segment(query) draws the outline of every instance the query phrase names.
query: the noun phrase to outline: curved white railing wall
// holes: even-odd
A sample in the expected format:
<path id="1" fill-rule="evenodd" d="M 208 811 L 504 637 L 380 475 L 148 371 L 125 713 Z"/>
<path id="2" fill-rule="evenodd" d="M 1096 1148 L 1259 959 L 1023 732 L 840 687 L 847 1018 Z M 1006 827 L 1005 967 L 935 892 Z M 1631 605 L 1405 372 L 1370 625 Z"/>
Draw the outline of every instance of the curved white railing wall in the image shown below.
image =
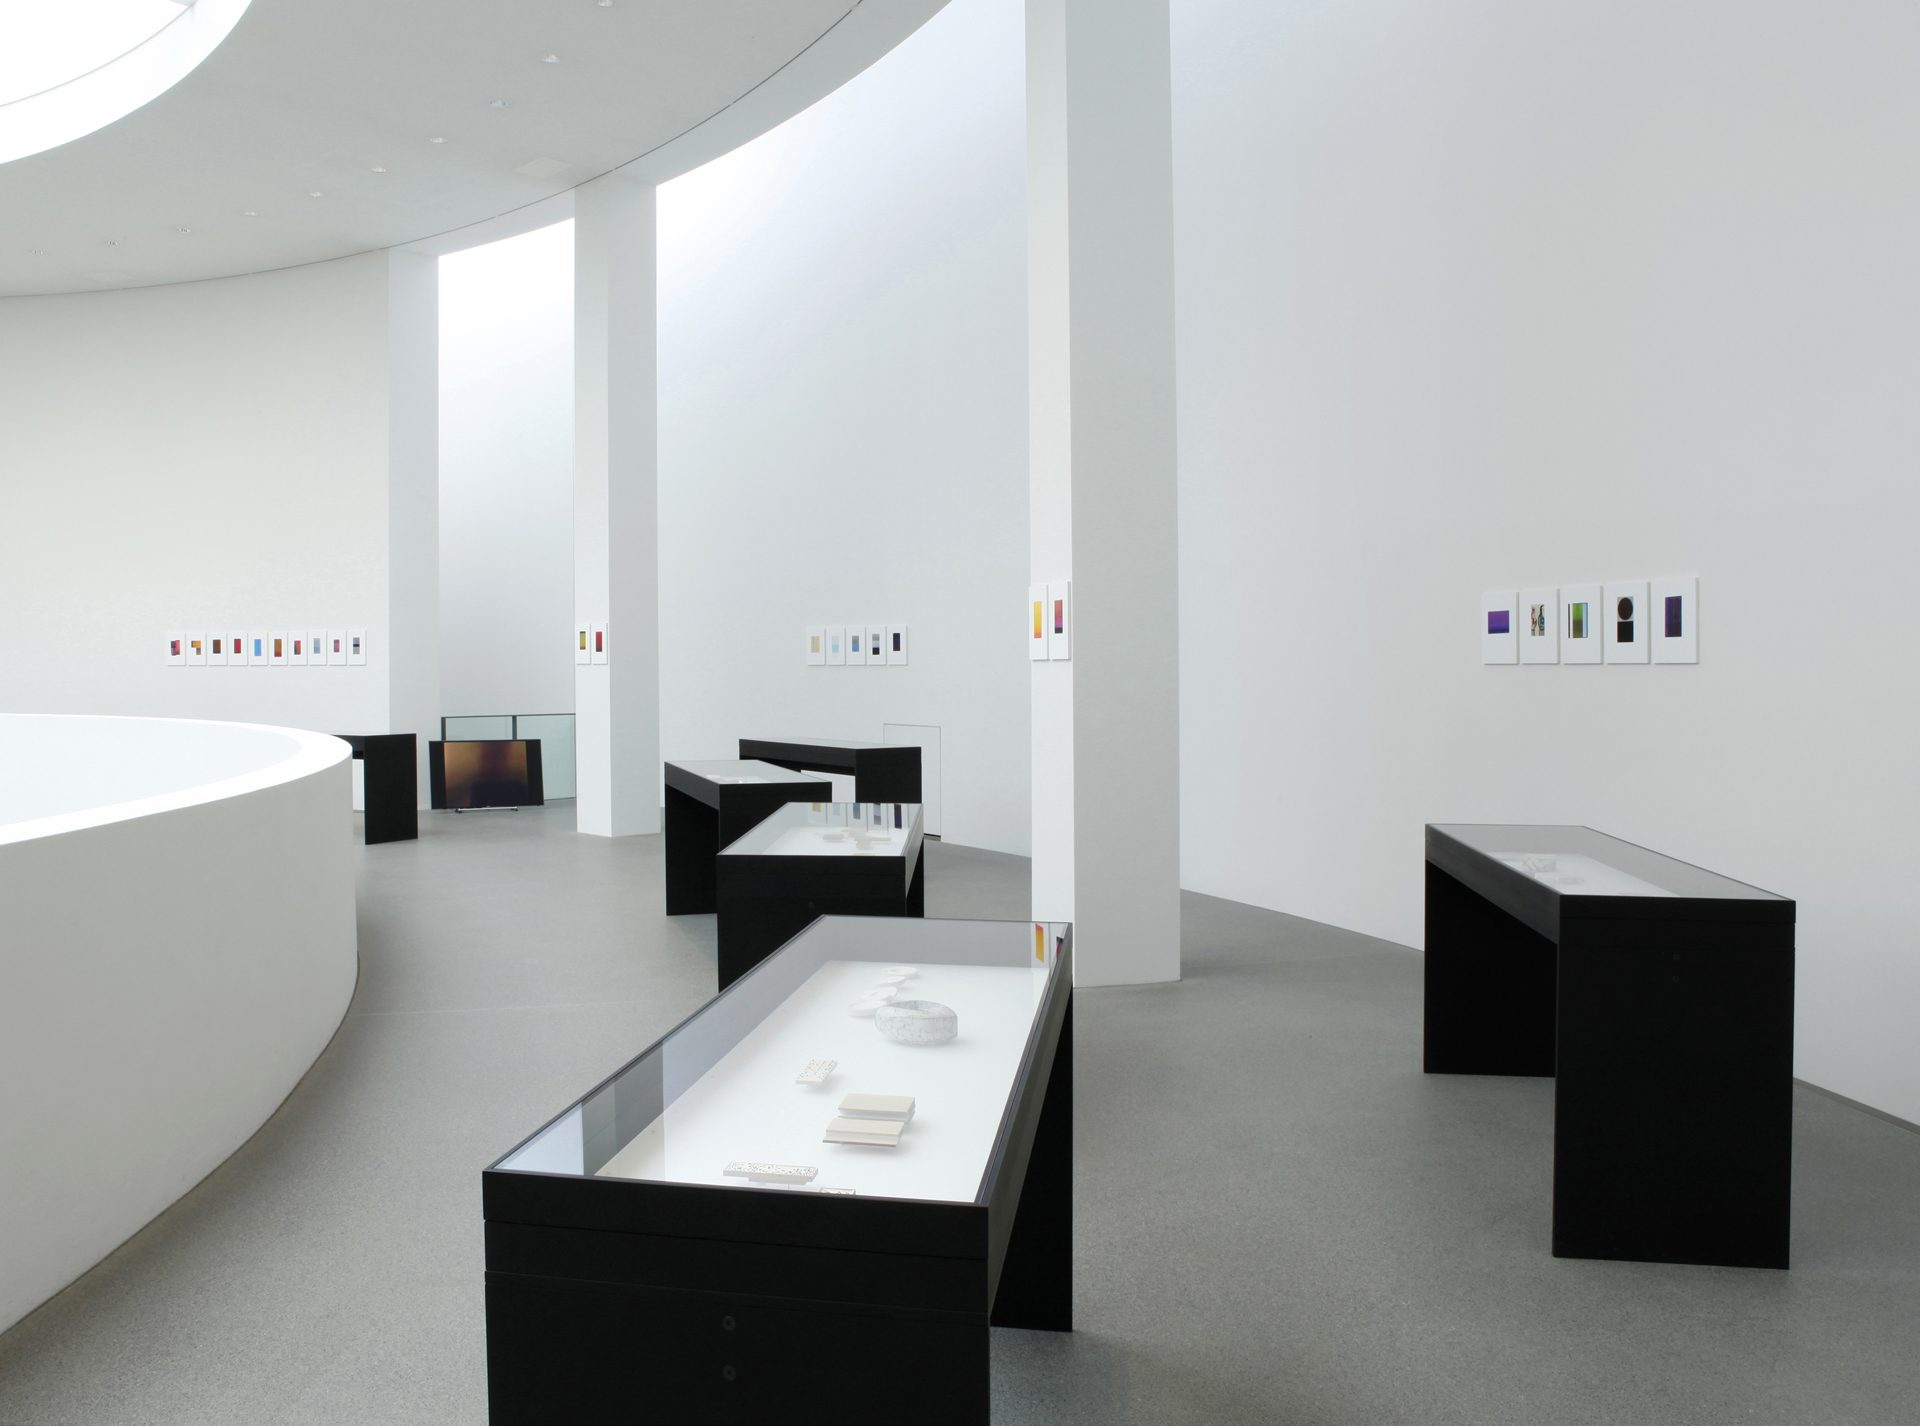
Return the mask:
<path id="1" fill-rule="evenodd" d="M 357 968 L 348 746 L 326 735 L 255 725 L 154 719 L 0 715 L 0 1330 L 70 1283 L 193 1186 L 251 1136 L 300 1080 L 336 1030 L 352 996 Z"/>

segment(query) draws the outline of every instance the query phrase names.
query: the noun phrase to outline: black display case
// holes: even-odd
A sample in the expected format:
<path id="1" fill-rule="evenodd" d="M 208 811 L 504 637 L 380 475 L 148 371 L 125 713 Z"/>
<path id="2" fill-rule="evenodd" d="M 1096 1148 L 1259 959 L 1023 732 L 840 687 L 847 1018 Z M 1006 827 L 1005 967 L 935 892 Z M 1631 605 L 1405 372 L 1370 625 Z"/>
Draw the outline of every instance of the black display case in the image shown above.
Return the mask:
<path id="1" fill-rule="evenodd" d="M 368 845 L 418 838 L 418 758 L 416 734 L 409 733 L 393 734 L 338 734 L 339 738 L 351 747 L 354 759 L 363 761 L 364 841 Z"/>
<path id="2" fill-rule="evenodd" d="M 796 770 L 849 774 L 855 779 L 854 797 L 864 802 L 922 803 L 922 752 L 919 746 L 824 739 L 742 739 L 739 743 L 740 758 L 760 760 Z"/>
<path id="3" fill-rule="evenodd" d="M 1795 902 L 1584 827 L 1445 824 L 1426 827 L 1425 1070 L 1430 1073 L 1555 1076 L 1552 1252 L 1557 1256 L 1785 1268 L 1789 1261 Z"/>
<path id="4" fill-rule="evenodd" d="M 667 915 L 707 913 L 717 910 L 715 858 L 721 847 L 735 841 L 784 802 L 830 798 L 831 786 L 825 779 L 805 777 L 783 767 L 754 760 L 703 760 L 665 763 L 664 816 L 665 902 Z"/>
<path id="5" fill-rule="evenodd" d="M 599 1420 L 717 1423 L 830 1420 L 843 1426 L 983 1426 L 990 1418 L 990 1325 L 1071 1330 L 1072 1012 L 1071 927 L 1038 923 L 828 917 L 821 919 L 483 1173 L 489 1397 L 494 1426 Z M 901 984 L 954 1017 L 955 1035 L 941 1043 L 899 1043 L 857 1008 Z M 893 1147 L 834 1139 L 859 1096 L 911 1100 Z M 752 1180 L 783 1173 L 792 1187 Z"/>
<path id="6" fill-rule="evenodd" d="M 717 892 L 718 988 L 723 990 L 821 915 L 923 916 L 924 902 L 921 807 L 915 803 L 786 803 L 720 852 L 716 865 Z"/>

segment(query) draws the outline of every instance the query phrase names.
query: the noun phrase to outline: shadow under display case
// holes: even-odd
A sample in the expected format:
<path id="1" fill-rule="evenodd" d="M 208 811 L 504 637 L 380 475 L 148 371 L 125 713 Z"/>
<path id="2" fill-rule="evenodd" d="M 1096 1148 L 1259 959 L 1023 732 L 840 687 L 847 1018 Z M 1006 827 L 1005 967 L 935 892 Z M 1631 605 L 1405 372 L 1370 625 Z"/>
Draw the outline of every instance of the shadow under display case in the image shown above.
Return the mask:
<path id="1" fill-rule="evenodd" d="M 1552 1246 L 1555 1256 L 1783 1268 L 1789 1263 L 1795 902 L 1586 827 L 1447 824 L 1426 827 L 1425 1070 L 1429 1073 L 1554 1076 L 1555 1098 Z"/>
<path id="2" fill-rule="evenodd" d="M 753 760 L 697 760 L 664 763 L 665 910 L 668 915 L 707 913 L 717 910 L 715 856 L 785 802 L 830 798 L 832 785 L 825 779 L 808 777 L 770 763 Z"/>
<path id="3" fill-rule="evenodd" d="M 825 916 L 483 1173 L 490 1408 L 495 1424 L 605 1418 L 711 1423 L 779 1420 L 974 1426 L 989 1421 L 989 1325 L 1071 1330 L 1072 928 L 1063 924 Z"/>
<path id="4" fill-rule="evenodd" d="M 924 916 L 924 875 L 921 806 L 913 803 L 791 803 L 782 805 L 742 837 L 721 850 L 716 865 L 717 891 L 718 989 L 725 988 L 821 915 Z"/>

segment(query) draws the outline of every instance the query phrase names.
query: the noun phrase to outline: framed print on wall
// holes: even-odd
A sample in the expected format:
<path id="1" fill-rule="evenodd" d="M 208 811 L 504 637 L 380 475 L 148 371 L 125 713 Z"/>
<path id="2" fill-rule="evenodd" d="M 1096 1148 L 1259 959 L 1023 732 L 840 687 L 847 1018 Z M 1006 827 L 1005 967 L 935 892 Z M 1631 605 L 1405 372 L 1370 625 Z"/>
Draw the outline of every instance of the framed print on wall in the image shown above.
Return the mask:
<path id="1" fill-rule="evenodd" d="M 310 666 L 324 666 L 327 662 L 325 631 L 309 630 L 307 634 L 307 661 Z"/>
<path id="2" fill-rule="evenodd" d="M 367 661 L 367 636 L 365 630 L 348 630 L 347 635 L 347 646 L 348 664 L 353 665 L 365 665 Z"/>
<path id="3" fill-rule="evenodd" d="M 591 663 L 591 653 L 590 640 L 591 634 L 589 621 L 577 620 L 574 626 L 574 663 L 582 665 Z"/>
<path id="4" fill-rule="evenodd" d="M 1558 662 L 1559 592 L 1557 588 L 1535 588 L 1519 592 L 1519 661 L 1523 664 L 1553 664 Z"/>
<path id="5" fill-rule="evenodd" d="M 1597 584 L 1562 587 L 1560 603 L 1561 662 L 1568 664 L 1598 664 L 1602 662 L 1601 613 L 1601 586 Z"/>
<path id="6" fill-rule="evenodd" d="M 1698 578 L 1690 575 L 1662 577 L 1652 580 L 1649 604 L 1652 662 L 1665 664 L 1693 664 L 1698 662 L 1697 632 Z"/>
<path id="7" fill-rule="evenodd" d="M 228 649 L 227 657 L 230 665 L 244 665 L 249 662 L 247 650 L 248 642 L 246 634 L 237 632 L 229 634 L 227 641 Z"/>
<path id="8" fill-rule="evenodd" d="M 163 648 L 165 656 L 165 663 L 169 666 L 185 666 L 187 661 L 186 654 L 187 636 L 181 632 L 171 632 L 163 635 Z"/>
<path id="9" fill-rule="evenodd" d="M 224 634 L 215 634 L 209 638 L 207 660 L 210 665 L 223 666 L 227 663 L 227 656 L 226 649 L 227 639 Z"/>
<path id="10" fill-rule="evenodd" d="M 846 660 L 848 665 L 864 665 L 867 661 L 864 626 L 855 625 L 847 627 Z"/>
<path id="11" fill-rule="evenodd" d="M 847 661 L 846 649 L 847 637 L 847 626 L 826 626 L 826 663 L 831 666 L 844 666 Z"/>
<path id="12" fill-rule="evenodd" d="M 289 635 L 287 631 L 268 631 L 268 661 L 270 666 L 286 666 L 288 659 Z"/>
<path id="13" fill-rule="evenodd" d="M 1480 631 L 1482 664 L 1513 664 L 1518 662 L 1518 633 L 1516 625 L 1518 598 L 1514 590 L 1483 591 L 1480 602 Z"/>
<path id="14" fill-rule="evenodd" d="M 208 638 L 206 634 L 189 632 L 186 637 L 187 665 L 192 666 L 204 666 L 208 661 Z"/>
<path id="15" fill-rule="evenodd" d="M 1071 601 L 1069 580 L 1049 581 L 1047 588 L 1048 603 L 1046 613 L 1049 642 L 1048 658 L 1058 661 L 1068 660 L 1070 656 Z"/>
<path id="16" fill-rule="evenodd" d="M 903 624 L 892 624 L 887 627 L 888 642 L 886 646 L 886 658 L 889 665 L 904 665 L 908 663 L 907 650 L 907 626 Z"/>
<path id="17" fill-rule="evenodd" d="M 807 626 L 804 631 L 804 642 L 805 660 L 808 665 L 825 665 L 825 633 L 824 626 Z"/>
<path id="18" fill-rule="evenodd" d="M 1609 664 L 1647 663 L 1648 659 L 1649 637 L 1647 625 L 1648 584 L 1643 581 L 1607 582 L 1603 590 L 1601 615 L 1604 661 Z"/>
<path id="19" fill-rule="evenodd" d="M 602 665 L 608 663 L 609 651 L 609 621 L 590 621 L 589 634 L 590 660 L 593 664 Z"/>
<path id="20" fill-rule="evenodd" d="M 289 634 L 289 641 L 287 647 L 287 660 L 290 665 L 303 666 L 307 665 L 307 654 L 308 642 L 304 631 L 292 630 Z"/>
<path id="21" fill-rule="evenodd" d="M 1050 607 L 1047 584 L 1030 584 L 1027 597 L 1028 611 L 1026 621 L 1030 661 L 1044 661 L 1049 658 L 1050 642 Z"/>
<path id="22" fill-rule="evenodd" d="M 270 666 L 269 647 L 270 634 L 266 631 L 248 631 L 248 666 L 266 667 Z"/>
<path id="23" fill-rule="evenodd" d="M 867 661 L 869 666 L 882 667 L 889 663 L 888 650 L 888 626 L 881 624 L 868 624 L 867 629 Z"/>
<path id="24" fill-rule="evenodd" d="M 346 640 L 345 631 L 328 629 L 325 636 L 326 660 L 329 666 L 343 666 L 347 663 Z"/>

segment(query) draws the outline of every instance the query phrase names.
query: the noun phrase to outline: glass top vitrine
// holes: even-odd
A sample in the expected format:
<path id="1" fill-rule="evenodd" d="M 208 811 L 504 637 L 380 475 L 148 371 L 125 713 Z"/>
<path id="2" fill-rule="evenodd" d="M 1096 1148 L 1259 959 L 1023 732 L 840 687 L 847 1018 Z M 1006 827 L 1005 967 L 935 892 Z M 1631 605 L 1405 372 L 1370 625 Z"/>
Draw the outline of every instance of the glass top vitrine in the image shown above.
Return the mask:
<path id="1" fill-rule="evenodd" d="M 988 1202 L 992 1172 L 1033 1065 L 1047 1006 L 1069 990 L 1071 929 L 1065 924 L 829 916 L 821 919 L 497 1163 L 495 1171 L 704 1186 L 720 1191 L 854 1195 L 970 1204 Z M 850 1121 L 882 1124 L 887 1143 L 845 1141 L 860 1135 L 832 1128 Z M 877 1103 L 886 1116 L 866 1119 Z"/>
<path id="2" fill-rule="evenodd" d="M 762 759 L 797 769 L 854 775 L 853 797 L 866 801 L 918 802 L 922 800 L 922 748 L 913 744 L 889 744 L 840 739 L 783 739 L 741 738 L 737 746 L 741 757 Z"/>
<path id="3" fill-rule="evenodd" d="M 747 833 L 720 851 L 721 856 L 909 857 L 917 853 L 921 840 L 921 808 L 919 804 L 873 803 L 792 802 L 782 805 Z"/>
<path id="4" fill-rule="evenodd" d="M 1790 905 L 1788 899 L 1584 826 L 1496 824 L 1431 824 L 1428 829 L 1431 853 L 1435 834 L 1496 863 L 1519 876 L 1564 897 L 1680 898 L 1769 902 Z"/>
<path id="5" fill-rule="evenodd" d="M 666 766 L 680 769 L 707 781 L 723 785 L 760 784 L 766 783 L 783 784 L 807 779 L 793 770 L 755 759 L 717 759 L 713 760 L 671 760 Z M 810 779 L 821 782 L 825 787 L 825 779 Z"/>

